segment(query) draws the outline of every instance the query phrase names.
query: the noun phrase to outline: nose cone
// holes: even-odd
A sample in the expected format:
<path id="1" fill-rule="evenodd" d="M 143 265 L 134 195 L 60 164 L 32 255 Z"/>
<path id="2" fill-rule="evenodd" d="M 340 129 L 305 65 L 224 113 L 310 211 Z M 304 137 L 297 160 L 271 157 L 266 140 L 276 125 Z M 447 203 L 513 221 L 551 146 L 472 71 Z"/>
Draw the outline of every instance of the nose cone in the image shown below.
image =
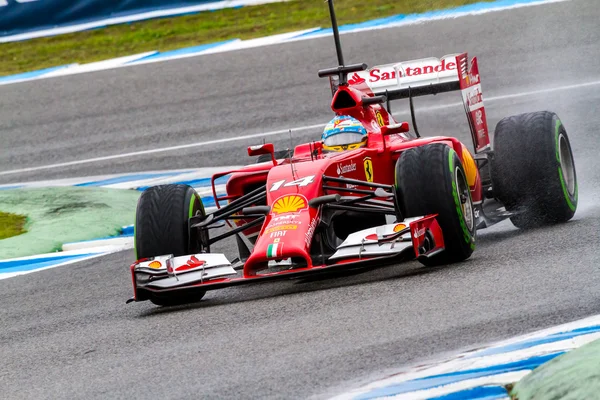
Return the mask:
<path id="1" fill-rule="evenodd" d="M 294 257 L 304 259 L 309 267 L 313 265 L 309 254 L 313 237 L 318 221 L 318 209 L 309 207 L 307 198 L 300 194 L 288 194 L 280 197 L 274 202 L 269 215 L 255 244 L 254 250 L 244 266 L 244 276 L 255 276 L 258 271 L 266 269 L 269 261 L 279 261 Z"/>

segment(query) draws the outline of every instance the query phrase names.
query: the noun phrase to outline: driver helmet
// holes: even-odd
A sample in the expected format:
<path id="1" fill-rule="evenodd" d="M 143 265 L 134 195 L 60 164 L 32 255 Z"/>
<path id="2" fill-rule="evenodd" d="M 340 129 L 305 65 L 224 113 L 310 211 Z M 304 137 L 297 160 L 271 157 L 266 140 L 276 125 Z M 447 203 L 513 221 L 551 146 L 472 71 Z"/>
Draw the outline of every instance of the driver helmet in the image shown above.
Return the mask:
<path id="1" fill-rule="evenodd" d="M 366 145 L 367 139 L 367 131 L 360 121 L 350 116 L 337 116 L 327 124 L 322 134 L 323 150 L 337 152 L 357 149 Z"/>

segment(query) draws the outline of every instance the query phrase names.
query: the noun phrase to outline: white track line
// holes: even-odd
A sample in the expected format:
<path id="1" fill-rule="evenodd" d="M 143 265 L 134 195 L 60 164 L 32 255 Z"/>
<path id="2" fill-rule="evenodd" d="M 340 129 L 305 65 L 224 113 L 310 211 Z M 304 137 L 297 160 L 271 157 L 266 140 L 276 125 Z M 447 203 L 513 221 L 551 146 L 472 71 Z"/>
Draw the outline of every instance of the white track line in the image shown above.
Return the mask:
<path id="1" fill-rule="evenodd" d="M 0 171 L 0 175 L 7 175 L 59 168 L 105 161 L 151 154 L 168 152 L 192 148 L 237 141 L 247 139 L 253 139 L 268 136 L 272 136 L 287 133 L 291 129 L 283 129 L 274 131 L 239 136 L 174 146 L 156 149 L 141 150 L 139 151 L 100 157 L 54 164 L 4 171 Z M 484 102 L 492 102 L 560 91 L 584 88 L 593 86 L 600 85 L 600 81 L 592 81 L 583 83 L 538 90 L 484 98 Z M 420 110 L 425 112 L 438 110 L 463 105 L 457 102 L 440 106 L 427 107 Z M 317 124 L 291 128 L 294 132 L 311 130 L 324 127 L 327 124 Z"/>
<path id="2" fill-rule="evenodd" d="M 217 144 L 267 136 L 271 136 L 286 133 L 291 130 L 296 132 L 324 127 L 326 124 L 308 125 L 307 126 L 285 129 L 275 131 L 238 136 L 234 137 L 194 143 L 174 146 L 157 149 L 152 149 L 113 155 L 74 161 L 20 169 L 5 171 L 1 171 L 0 175 L 6 175 L 27 172 L 42 170 L 52 169 L 71 166 L 98 162 L 123 158 L 133 157 L 148 154 L 159 153 Z"/>

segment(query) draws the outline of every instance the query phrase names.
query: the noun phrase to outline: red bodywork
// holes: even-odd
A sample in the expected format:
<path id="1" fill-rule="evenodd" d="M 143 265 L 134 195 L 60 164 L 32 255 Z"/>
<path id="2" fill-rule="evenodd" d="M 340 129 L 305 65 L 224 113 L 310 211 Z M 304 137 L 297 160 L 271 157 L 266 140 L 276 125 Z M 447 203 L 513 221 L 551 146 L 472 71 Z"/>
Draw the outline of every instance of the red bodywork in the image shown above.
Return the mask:
<path id="1" fill-rule="evenodd" d="M 319 223 L 319 209 L 308 207 L 308 200 L 324 195 L 322 176 L 336 176 L 391 185 L 394 184 L 395 163 L 403 150 L 435 142 L 444 143 L 453 148 L 464 163 L 466 148 L 457 138 L 443 136 L 422 138 L 416 138 L 407 134 L 409 126 L 407 122 L 397 123 L 381 104 L 363 105 L 361 99 L 374 94 L 365 83 L 360 81 L 355 85 L 340 86 L 332 99 L 331 108 L 338 115 L 349 115 L 361 121 L 368 132 L 367 147 L 340 153 L 322 153 L 320 143 L 301 144 L 295 148 L 292 164 L 286 158 L 275 165 L 269 162 L 249 166 L 241 170 L 216 175 L 212 180 L 229 173 L 233 173 L 227 184 L 227 197 L 219 199 L 234 199 L 265 183 L 267 190 L 267 205 L 271 206 L 272 211 L 261 228 L 250 228 L 243 233 L 251 237 L 258 233 L 254 250 L 244 266 L 244 277 L 252 277 L 265 268 L 268 261 L 296 257 L 304 259 L 309 269 L 313 267 L 310 255 L 310 247 L 315 225 Z M 471 68 L 464 67 L 458 71 L 461 90 L 467 90 L 476 86 L 481 94 L 476 58 L 472 60 Z M 483 116 L 474 112 L 468 114 L 469 121 L 475 121 L 475 117 L 484 122 L 478 124 L 477 151 L 490 144 L 482 106 Z M 297 210 L 278 214 L 274 209 L 277 200 L 291 196 L 302 200 L 305 204 Z M 477 168 L 473 166 L 475 177 L 471 190 L 474 204 L 482 201 L 481 182 Z M 349 96 L 356 105 L 346 108 L 336 107 L 340 96 Z M 467 66 L 467 54 L 456 56 L 456 66 Z M 269 245 L 279 244 L 275 255 L 269 255 Z M 466 159 L 473 164 L 472 155 Z M 371 171 L 371 177 L 366 170 L 368 165 Z"/>

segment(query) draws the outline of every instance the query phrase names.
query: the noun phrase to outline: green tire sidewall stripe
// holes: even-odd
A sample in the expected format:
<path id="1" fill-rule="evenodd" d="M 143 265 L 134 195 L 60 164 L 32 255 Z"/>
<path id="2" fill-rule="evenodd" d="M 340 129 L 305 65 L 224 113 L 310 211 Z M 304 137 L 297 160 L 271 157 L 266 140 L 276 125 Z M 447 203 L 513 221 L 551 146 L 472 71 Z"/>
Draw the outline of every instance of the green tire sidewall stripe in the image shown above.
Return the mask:
<path id="1" fill-rule="evenodd" d="M 471 248 L 474 249 L 475 245 L 473 236 L 468 229 L 465 222 L 457 190 L 456 183 L 454 179 L 455 170 L 454 167 L 454 156 L 456 153 L 451 147 L 449 153 L 449 169 L 451 174 L 452 190 L 453 195 L 459 222 L 463 232 L 463 237 L 466 243 L 470 244 Z"/>
<path id="2" fill-rule="evenodd" d="M 196 201 L 196 194 L 194 193 L 192 193 L 189 206 L 189 212 L 188 217 L 191 218 L 195 215 L 193 213 L 194 211 L 194 205 Z"/>
<path id="3" fill-rule="evenodd" d="M 560 128 L 562 126 L 562 122 L 557 117 L 555 125 L 555 148 L 556 158 L 558 162 L 558 173 L 562 188 L 564 197 L 566 201 L 568 206 L 572 211 L 576 211 L 576 207 L 571 200 L 571 197 L 568 192 L 565 180 L 564 180 L 562 168 L 560 162 L 559 144 Z M 574 194 L 573 199 L 576 203 L 578 195 L 578 189 L 577 182 L 575 182 Z"/>

